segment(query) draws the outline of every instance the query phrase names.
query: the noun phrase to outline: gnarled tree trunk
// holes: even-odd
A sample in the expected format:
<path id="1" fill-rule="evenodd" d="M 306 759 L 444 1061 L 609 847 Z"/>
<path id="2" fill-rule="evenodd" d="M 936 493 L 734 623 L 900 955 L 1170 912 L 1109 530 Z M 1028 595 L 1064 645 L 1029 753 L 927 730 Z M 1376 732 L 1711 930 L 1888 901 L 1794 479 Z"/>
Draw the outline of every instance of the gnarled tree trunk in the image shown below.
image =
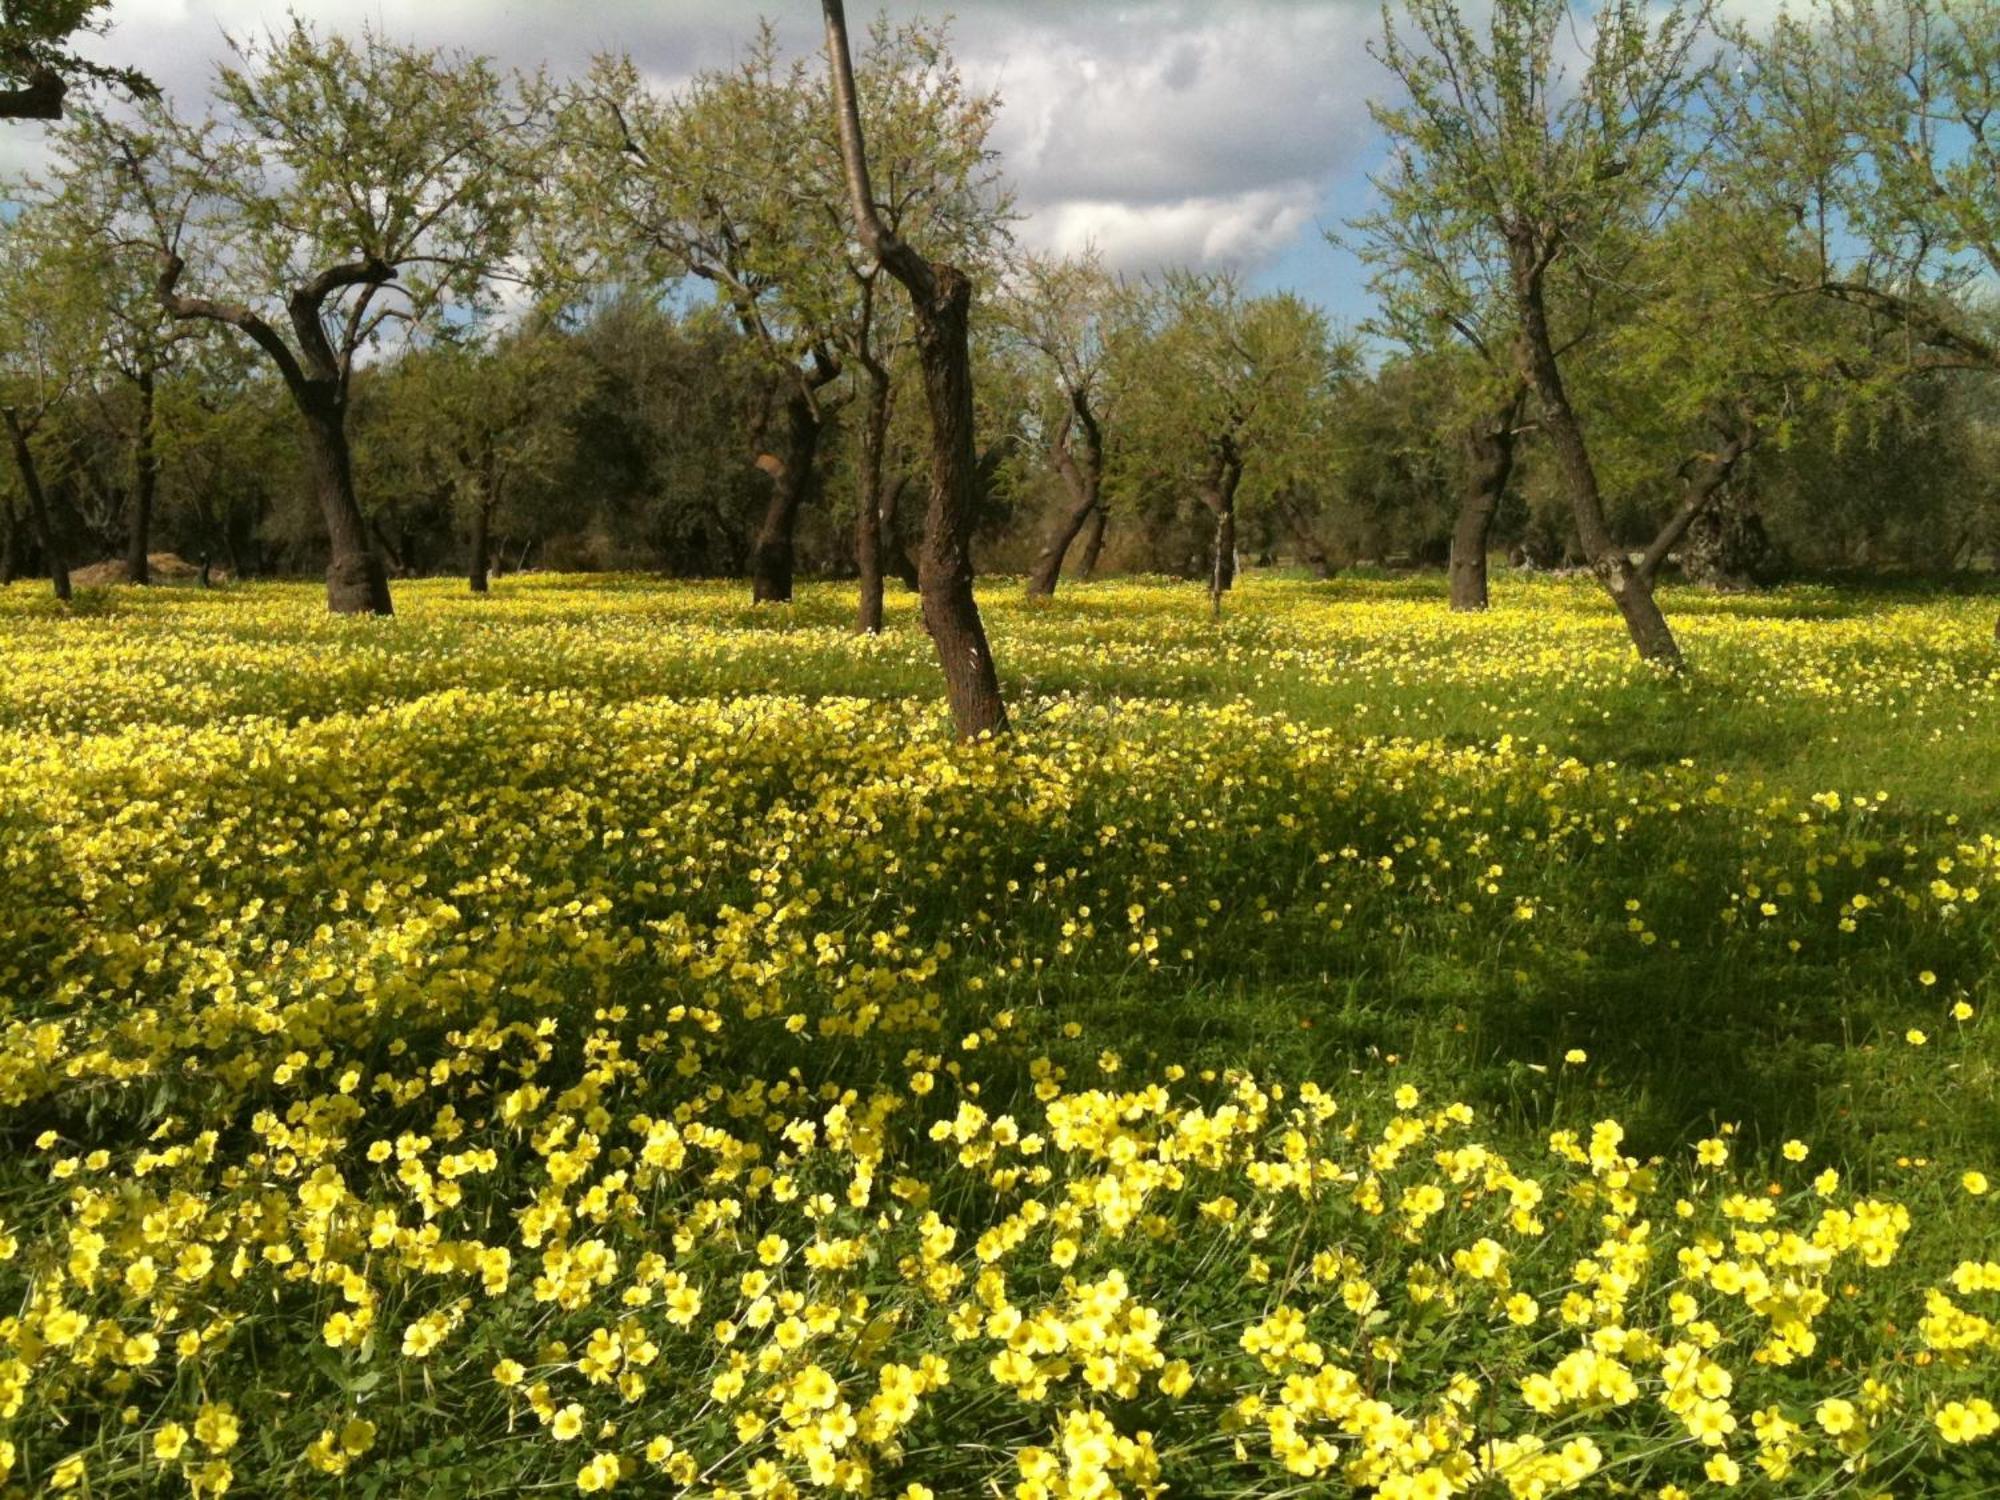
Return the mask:
<path id="1" fill-rule="evenodd" d="M 1518 241 L 1510 246 L 1521 331 L 1519 343 L 1523 376 L 1534 393 L 1556 463 L 1570 497 L 1580 543 L 1591 570 L 1619 610 L 1640 657 L 1677 671 L 1684 665 L 1678 644 L 1655 598 L 1650 577 L 1640 571 L 1610 533 L 1593 464 L 1581 423 L 1567 395 L 1548 322 L 1543 279 L 1545 267 L 1533 245 Z"/>
<path id="2" fill-rule="evenodd" d="M 58 536 L 54 530 L 46 494 L 42 485 L 38 467 L 29 440 L 29 429 L 24 427 L 14 407 L 0 408 L 0 419 L 4 421 L 13 455 L 28 502 L 30 527 L 58 600 L 68 602 L 72 596 L 71 580 Z"/>
<path id="3" fill-rule="evenodd" d="M 1078 575 L 1081 580 L 1087 581 L 1094 577 L 1102 556 L 1108 522 L 1108 511 L 1100 496 L 1099 502 L 1092 512 L 1078 568 Z"/>
<path id="4" fill-rule="evenodd" d="M 1722 592 L 1748 591 L 1763 587 L 1771 569 L 1773 547 L 1749 487 L 1733 482 L 1725 486 L 1712 506 L 1692 521 L 1682 548 L 1682 567 L 1689 580 Z"/>
<path id="5" fill-rule="evenodd" d="M 22 561 L 21 532 L 22 524 L 12 509 L 11 503 L 0 499 L 0 588 L 11 584 L 21 575 Z"/>

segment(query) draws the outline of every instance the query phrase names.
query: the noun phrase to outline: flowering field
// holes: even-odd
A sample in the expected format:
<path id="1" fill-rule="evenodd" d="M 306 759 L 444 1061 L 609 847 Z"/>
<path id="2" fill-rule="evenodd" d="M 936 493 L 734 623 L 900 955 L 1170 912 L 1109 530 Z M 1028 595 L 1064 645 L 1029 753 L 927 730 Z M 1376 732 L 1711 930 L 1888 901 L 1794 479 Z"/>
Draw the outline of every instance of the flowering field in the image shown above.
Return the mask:
<path id="1" fill-rule="evenodd" d="M 395 621 L 330 620 L 311 586 L 86 599 L 65 617 L 23 586 L 0 596 L 0 1417 L 1 1494 L 256 1495 L 1140 1496 L 1963 1495 L 2000 1493 L 2000 1117 L 2000 666 L 1989 601 L 1801 590 L 1753 600 L 1669 599 L 1696 671 L 1675 685 L 1636 667 L 1609 610 L 1582 585 L 1507 583 L 1492 615 L 1454 618 L 1426 584 L 1247 582 L 1216 626 L 1193 589 L 1097 584 L 1035 609 L 995 590 L 988 615 L 1020 731 L 1004 745 L 951 746 L 908 604 L 875 642 L 847 635 L 845 590 L 811 589 L 791 612 L 751 613 L 734 587 L 510 578 L 485 602 L 442 583 L 401 586 Z"/>

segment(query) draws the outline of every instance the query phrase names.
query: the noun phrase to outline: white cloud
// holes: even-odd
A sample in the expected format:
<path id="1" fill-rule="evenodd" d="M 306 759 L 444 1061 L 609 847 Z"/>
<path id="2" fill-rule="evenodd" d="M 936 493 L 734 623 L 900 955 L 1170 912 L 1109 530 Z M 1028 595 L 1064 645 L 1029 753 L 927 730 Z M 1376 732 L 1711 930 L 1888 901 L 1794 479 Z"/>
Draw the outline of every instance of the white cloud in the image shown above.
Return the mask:
<path id="1" fill-rule="evenodd" d="M 1376 0 L 941 0 L 925 6 L 894 0 L 892 16 L 955 11 L 955 51 L 971 81 L 1000 89 L 1005 102 L 995 139 L 1025 212 L 1024 240 L 1068 248 L 1091 238 L 1128 269 L 1175 260 L 1247 267 L 1267 263 L 1309 229 L 1328 185 L 1372 150 L 1365 100 L 1382 82 L 1364 47 L 1380 23 Z M 578 69 L 598 50 L 628 50 L 654 76 L 677 77 L 731 60 L 754 26 L 760 6 L 744 0 L 299 0 L 295 8 L 314 24 L 333 30 L 369 23 L 393 37 L 484 52 L 509 65 Z M 229 34 L 244 35 L 286 23 L 283 0 L 118 0 L 113 33 L 91 49 L 107 60 L 139 65 L 184 104 L 198 105 Z M 805 53 L 821 43 L 816 7 L 807 0 L 769 0 L 786 46 Z M 41 156 L 33 127 L 0 132 L 0 162 L 16 168 Z M 857 26 L 874 8 L 867 0 L 849 0 Z"/>

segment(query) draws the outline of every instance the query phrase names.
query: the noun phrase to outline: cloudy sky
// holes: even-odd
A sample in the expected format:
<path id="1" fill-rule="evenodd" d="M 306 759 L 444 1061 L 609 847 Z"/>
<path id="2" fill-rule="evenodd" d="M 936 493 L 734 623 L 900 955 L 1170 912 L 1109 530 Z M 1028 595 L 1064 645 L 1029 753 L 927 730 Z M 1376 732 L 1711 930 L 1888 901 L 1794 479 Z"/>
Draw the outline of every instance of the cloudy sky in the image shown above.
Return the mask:
<path id="1" fill-rule="evenodd" d="M 975 81 L 998 88 L 1006 102 L 995 138 L 1029 218 L 1020 233 L 1033 244 L 1071 250 L 1093 240 L 1118 265 L 1138 271 L 1165 262 L 1239 268 L 1258 285 L 1292 287 L 1348 319 L 1366 311 L 1359 269 L 1322 234 L 1369 205 L 1368 174 L 1383 150 L 1369 122 L 1365 101 L 1386 85 L 1365 47 L 1381 26 L 1379 0 L 961 0 L 944 5 L 888 0 L 891 16 L 952 14 L 959 61 Z M 731 61 L 761 11 L 776 20 L 786 45 L 803 52 L 820 43 L 815 0 L 450 0 L 299 0 L 299 12 L 330 28 L 368 21 L 392 37 L 469 48 L 511 64 L 580 68 L 595 51 L 627 49 L 652 74 L 669 80 Z M 284 20 L 284 0 L 113 0 L 114 32 L 94 51 L 143 68 L 179 99 L 197 99 L 229 33 L 251 33 Z M 11 127 L 0 162 L 16 166 L 33 154 L 34 128 Z M 856 25 L 875 8 L 866 0 L 848 0 Z"/>

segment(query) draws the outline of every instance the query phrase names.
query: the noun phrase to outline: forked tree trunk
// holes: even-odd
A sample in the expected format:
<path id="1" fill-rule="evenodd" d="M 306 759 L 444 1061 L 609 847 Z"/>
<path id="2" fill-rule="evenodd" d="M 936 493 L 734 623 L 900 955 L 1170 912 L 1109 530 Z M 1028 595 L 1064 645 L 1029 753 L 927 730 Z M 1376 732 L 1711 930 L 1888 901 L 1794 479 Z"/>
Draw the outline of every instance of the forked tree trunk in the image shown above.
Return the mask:
<path id="1" fill-rule="evenodd" d="M 1547 318 L 1542 267 L 1531 242 L 1512 245 L 1516 299 L 1521 319 L 1522 374 L 1535 394 L 1549 442 L 1570 497 L 1580 543 L 1591 570 L 1618 608 L 1641 658 L 1678 672 L 1684 663 L 1678 644 L 1657 603 L 1649 576 L 1641 573 L 1610 533 L 1594 468 L 1581 423 L 1567 395 Z"/>
<path id="2" fill-rule="evenodd" d="M 1047 598 L 1054 594 L 1067 553 L 1086 523 L 1099 510 L 1102 474 L 1102 446 L 1100 429 L 1090 408 L 1087 391 L 1071 392 L 1071 409 L 1062 422 L 1051 455 L 1069 496 L 1070 504 L 1058 515 L 1031 569 L 1028 586 L 1029 598 Z M 1080 455 L 1072 438 L 1081 436 Z"/>
<path id="3" fill-rule="evenodd" d="M 867 407 L 861 434 L 859 492 L 856 498 L 855 550 L 859 581 L 856 628 L 863 634 L 879 634 L 884 624 L 884 528 L 883 461 L 890 415 L 889 402 L 891 388 L 886 369 L 872 364 L 865 370 L 868 378 Z"/>
<path id="4" fill-rule="evenodd" d="M 916 343 L 931 428 L 931 482 L 924 537 L 918 563 L 922 616 L 936 648 L 956 732 L 961 739 L 1006 732 L 1008 720 L 974 592 L 971 544 L 978 489 L 969 329 L 972 284 L 955 266 L 928 261 L 883 227 L 870 190 L 842 0 L 823 0 L 844 169 L 862 243 L 909 292 L 916 328 Z"/>
<path id="5" fill-rule="evenodd" d="M 783 453 L 759 459 L 773 479 L 771 494 L 753 548 L 751 563 L 753 603 L 790 603 L 793 597 L 796 522 L 800 509 L 806 503 L 817 478 L 817 455 L 822 422 L 813 400 L 802 391 L 795 391 L 785 403 L 786 429 Z"/>
<path id="6" fill-rule="evenodd" d="M 14 458 L 28 502 L 30 527 L 58 601 L 69 602 L 72 596 L 70 575 L 51 518 L 50 511 L 28 436 L 13 407 L 0 408 Z"/>
<path id="7" fill-rule="evenodd" d="M 134 498 L 129 526 L 126 572 L 128 582 L 141 585 L 150 583 L 150 541 L 157 486 L 158 468 L 155 440 L 155 381 L 150 371 L 142 371 L 136 381 L 139 409 L 134 438 Z"/>
<path id="8" fill-rule="evenodd" d="M 1525 392 L 1518 388 L 1510 401 L 1489 421 L 1470 428 L 1463 437 L 1465 465 L 1464 488 L 1451 542 L 1449 565 L 1449 603 L 1454 612 L 1476 612 L 1488 609 L 1488 559 L 1491 529 L 1512 470 L 1520 408 Z"/>
<path id="9" fill-rule="evenodd" d="M 471 525 L 471 541 L 468 580 L 470 591 L 477 594 L 486 594 L 489 590 L 489 578 L 491 554 L 491 522 L 493 503 L 491 495 L 482 495 L 474 506 Z"/>
<path id="10" fill-rule="evenodd" d="M 334 613 L 388 615 L 393 613 L 386 571 L 373 544 L 353 486 L 351 455 L 345 431 L 343 405 L 331 382 L 309 381 L 294 387 L 293 396 L 302 416 L 308 472 L 327 530 L 330 556 L 326 575 L 329 610 Z"/>
<path id="11" fill-rule="evenodd" d="M 1108 512 L 1100 497 L 1100 502 L 1093 510 L 1078 567 L 1078 575 L 1081 580 L 1087 581 L 1094 577 L 1102 555 L 1108 521 Z"/>

